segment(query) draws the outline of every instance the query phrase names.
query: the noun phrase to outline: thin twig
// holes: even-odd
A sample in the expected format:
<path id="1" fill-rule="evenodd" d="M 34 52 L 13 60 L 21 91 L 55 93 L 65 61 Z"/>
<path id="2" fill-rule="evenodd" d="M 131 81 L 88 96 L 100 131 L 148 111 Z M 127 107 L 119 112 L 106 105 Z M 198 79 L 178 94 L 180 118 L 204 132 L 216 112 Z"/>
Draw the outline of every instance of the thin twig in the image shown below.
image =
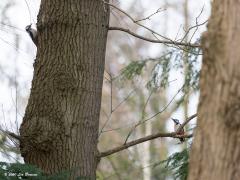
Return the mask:
<path id="1" fill-rule="evenodd" d="M 107 115 L 107 119 L 104 123 L 102 128 L 101 129 L 99 133 L 99 138 L 100 136 L 104 131 L 105 133 L 104 129 L 107 125 L 108 123 L 111 119 L 112 114 L 116 111 L 117 108 L 121 106 L 121 104 L 122 104 L 126 101 L 127 101 L 130 96 L 134 93 L 136 89 L 132 90 L 127 96 L 128 97 L 125 97 L 123 101 L 122 101 L 114 108 L 112 108 L 113 106 L 112 107 L 112 102 L 111 100 L 111 110 L 110 115 L 105 114 Z M 111 97 L 112 99 L 112 95 L 111 93 Z M 112 77 L 111 78 L 112 80 Z"/>
<path id="2" fill-rule="evenodd" d="M 146 20 L 150 20 L 151 17 L 158 13 L 166 10 L 167 9 L 158 8 L 157 11 L 156 11 L 153 13 L 142 19 L 136 20 L 136 22 L 145 21 Z"/>
<path id="3" fill-rule="evenodd" d="M 123 103 L 127 101 L 132 94 L 137 90 L 135 89 L 133 89 L 121 102 L 117 105 L 115 105 L 117 106 L 113 108 L 113 111 L 117 111 L 115 110 L 120 107 Z"/>
<path id="4" fill-rule="evenodd" d="M 0 22 L 0 24 L 4 25 L 2 26 L 7 26 L 11 28 L 13 28 L 19 31 L 26 32 L 26 31 L 18 27 L 11 25 L 9 25 L 3 22 Z"/>
<path id="5" fill-rule="evenodd" d="M 204 7 L 204 5 L 200 12 L 198 16 L 197 15 L 195 22 L 196 20 L 196 25 L 193 26 L 188 29 L 185 34 L 184 37 L 183 37 L 181 42 L 187 37 L 189 33 L 192 29 L 196 28 L 196 29 L 192 36 L 193 38 L 193 36 L 197 30 L 199 26 L 201 26 L 207 23 L 209 21 L 207 20 L 202 23 L 198 24 L 198 20 L 202 13 L 203 13 Z M 190 39 L 192 39 L 191 37 Z"/>
<path id="6" fill-rule="evenodd" d="M 102 132 L 102 133 L 106 133 L 107 132 L 119 130 L 125 128 L 131 127 L 134 128 L 136 126 L 138 126 L 146 122 L 147 121 L 148 121 L 155 117 L 159 114 L 166 110 L 178 94 L 182 88 L 179 89 L 179 90 L 168 103 L 166 106 L 164 106 L 162 110 L 156 113 L 150 117 L 141 121 L 138 121 L 135 125 L 135 121 L 134 123 L 130 123 L 124 126 L 120 127 L 107 130 L 103 131 Z"/>
<path id="7" fill-rule="evenodd" d="M 165 111 L 169 106 L 178 94 L 182 89 L 181 87 L 178 91 L 169 102 L 162 110 L 150 117 L 146 119 L 140 121 L 136 124 L 135 124 L 128 134 L 125 140 L 124 144 L 128 143 L 127 142 L 127 141 L 134 130 L 140 125 L 150 120 L 155 117 L 159 114 Z"/>
<path id="8" fill-rule="evenodd" d="M 110 95 L 110 115 L 107 115 L 108 118 L 107 119 L 104 123 L 99 133 L 98 137 L 100 137 L 100 135 L 101 135 L 103 130 L 108 123 L 111 119 L 111 118 L 113 111 L 113 106 L 112 101 L 113 95 L 112 90 L 113 92 L 113 86 L 112 85 L 113 81 L 111 73 L 110 73 L 106 71 L 106 72 L 109 76 L 110 80 L 109 78 L 110 88 L 110 92 L 111 90 Z"/>
<path id="9" fill-rule="evenodd" d="M 12 132 L 3 130 L 4 129 L 0 129 L 0 131 L 8 136 L 9 136 L 15 139 L 20 141 L 21 139 L 22 138 L 18 135 Z"/>
<path id="10" fill-rule="evenodd" d="M 138 121 L 140 122 L 138 123 L 134 126 L 133 127 L 128 134 L 125 140 L 124 144 L 126 144 L 128 140 L 128 139 L 131 135 L 134 130 L 135 132 L 135 128 L 136 129 L 138 125 L 140 125 L 142 121 L 145 117 L 145 110 L 149 101 L 151 96 L 153 92 L 154 91 L 151 91 L 147 99 L 147 100 L 144 105 L 142 112 L 142 120 Z"/>
<path id="11" fill-rule="evenodd" d="M 15 139 L 20 141 L 21 139 L 22 138 L 18 135 L 16 135 L 16 134 L 9 131 L 1 131 L 3 132 L 10 136 L 11 137 Z"/>
<path id="12" fill-rule="evenodd" d="M 142 123 L 143 123 L 150 120 L 155 117 L 161 113 L 166 110 L 173 101 L 175 98 L 181 91 L 183 87 L 181 87 L 169 102 L 162 110 L 157 113 L 156 113 L 150 117 L 142 121 Z"/>

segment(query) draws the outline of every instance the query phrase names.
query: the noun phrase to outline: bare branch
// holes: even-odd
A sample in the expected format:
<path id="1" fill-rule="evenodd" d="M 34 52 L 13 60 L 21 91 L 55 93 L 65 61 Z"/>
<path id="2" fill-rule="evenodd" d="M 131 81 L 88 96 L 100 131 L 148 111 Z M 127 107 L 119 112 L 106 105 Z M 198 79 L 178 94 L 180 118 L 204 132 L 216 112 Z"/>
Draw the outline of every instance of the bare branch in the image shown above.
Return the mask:
<path id="1" fill-rule="evenodd" d="M 6 134 L 15 139 L 20 141 L 21 139 L 22 138 L 18 135 L 9 131 L 5 131 Z"/>
<path id="2" fill-rule="evenodd" d="M 133 32 L 128 29 L 123 28 L 119 27 L 109 27 L 108 30 L 117 30 L 125 32 L 135 37 L 149 42 L 156 43 L 168 44 L 180 46 L 196 47 L 200 47 L 200 45 L 198 44 L 193 44 L 180 42 L 169 40 L 164 40 L 152 39 L 141 36 Z"/>
<path id="3" fill-rule="evenodd" d="M 14 133 L 9 131 L 5 131 L 1 129 L 0 130 L 0 131 L 8 136 L 10 136 L 10 137 L 15 139 L 19 141 L 21 140 L 21 137 L 18 135 Z"/>
<path id="4" fill-rule="evenodd" d="M 154 36 L 154 37 L 158 36 L 162 38 L 167 40 L 166 43 L 167 44 L 172 44 L 177 46 L 179 45 L 184 46 L 188 46 L 192 45 L 187 43 L 178 44 L 178 42 L 176 42 L 160 34 L 148 27 L 140 23 L 138 19 L 138 21 L 133 18 L 133 17 L 123 10 L 114 5 L 103 0 L 102 0 L 104 4 L 106 4 L 114 8 L 122 13 L 128 17 L 132 22 L 141 27 L 151 32 Z M 149 38 L 145 38 L 138 35 L 134 33 L 127 29 L 115 27 L 109 27 L 109 30 L 120 30 L 128 33 L 134 36 L 144 40 L 148 39 Z M 158 43 L 163 43 L 166 41 L 162 41 L 157 38 Z M 191 46 L 192 47 L 200 47 L 200 45 L 195 45 L 197 46 Z M 150 42 L 152 42 L 151 40 Z"/>
<path id="5" fill-rule="evenodd" d="M 12 132 L 5 130 L 7 131 L 3 130 L 3 129 L 1 125 L 0 126 L 0 131 L 4 134 L 6 134 L 9 138 L 9 136 L 15 139 L 20 141 L 21 137 L 20 139 L 20 136 Z M 3 120 L 4 124 L 5 122 L 5 127 L 7 127 L 5 119 L 4 109 L 3 108 L 3 104 L 2 106 Z M 12 130 L 13 132 L 13 129 Z"/>
<path id="6" fill-rule="evenodd" d="M 156 11 L 153 13 L 142 19 L 137 20 L 136 22 L 145 21 L 146 20 L 150 20 L 151 17 L 158 13 L 166 10 L 167 9 L 158 8 L 157 11 Z"/>
<path id="7" fill-rule="evenodd" d="M 190 135 L 181 135 L 183 136 L 176 135 L 176 132 L 172 132 L 170 133 L 158 133 L 141 138 L 127 143 L 123 145 L 112 149 L 101 153 L 100 154 L 99 156 L 100 158 L 108 156 L 118 152 L 126 149 L 130 147 L 147 141 L 155 139 L 160 137 L 164 137 L 181 138 L 188 138 L 192 137 L 191 133 Z"/>
<path id="8" fill-rule="evenodd" d="M 113 108 L 113 112 L 117 110 L 115 109 L 118 109 L 123 103 L 127 101 L 132 94 L 135 93 L 136 89 L 133 89 L 121 102 L 117 105 L 115 105 L 117 106 Z"/>
<path id="9" fill-rule="evenodd" d="M 165 111 L 173 101 L 178 94 L 182 89 L 181 87 L 178 91 L 169 102 L 162 110 L 150 117 L 146 119 L 142 120 L 141 120 L 136 124 L 135 124 L 128 134 L 125 140 L 124 144 L 126 144 L 130 136 L 136 128 L 140 125 L 141 125 L 146 122 L 157 116 L 159 114 Z"/>
<path id="10" fill-rule="evenodd" d="M 174 100 L 179 93 L 180 93 L 183 88 L 183 85 L 171 99 L 166 106 L 163 107 L 162 110 L 161 110 L 150 117 L 142 121 L 141 123 L 144 123 L 152 119 L 166 110 Z"/>
<path id="11" fill-rule="evenodd" d="M 119 107 L 125 102 L 129 99 L 129 98 L 136 90 L 137 89 L 132 90 L 127 96 L 128 97 L 125 97 L 123 101 L 120 102 L 117 106 L 113 108 L 112 97 L 113 97 L 112 90 L 113 92 L 112 87 L 113 89 L 112 84 L 113 78 L 111 74 L 109 73 L 108 73 L 110 77 L 110 80 L 109 80 L 111 87 L 111 100 L 110 102 L 111 110 L 109 115 L 105 114 L 107 115 L 107 119 L 104 123 L 102 128 L 101 129 L 99 133 L 99 138 L 100 136 L 104 131 L 104 129 L 107 125 L 111 119 L 112 115 L 117 109 Z"/>
<path id="12" fill-rule="evenodd" d="M 136 122 L 132 123 L 128 123 L 128 124 L 121 127 L 110 129 L 102 131 L 102 133 L 106 133 L 107 132 L 119 130 L 125 128 L 129 128 L 130 126 L 132 130 L 128 133 L 132 133 L 133 130 L 138 126 L 152 119 L 163 112 L 168 108 L 175 98 L 179 93 L 180 92 L 182 88 L 179 89 L 179 90 L 168 103 L 167 105 L 162 108 L 162 110 L 161 110 L 150 117 L 146 119 L 142 120 L 139 120 L 139 121 L 135 123 Z M 173 81 L 175 81 L 174 79 Z"/>
<path id="13" fill-rule="evenodd" d="M 182 128 L 194 118 L 198 115 L 197 114 L 193 114 L 195 115 L 190 116 L 178 129 L 176 132 L 164 133 L 158 133 L 141 138 L 132 141 L 115 148 L 102 152 L 99 154 L 99 158 L 105 157 L 121 151 L 138 144 L 151 140 L 161 137 L 165 137 L 180 138 L 189 138 L 193 137 L 193 134 L 183 135 L 177 135 L 177 134 L 181 129 Z"/>
<path id="14" fill-rule="evenodd" d="M 142 112 L 142 119 L 137 124 L 133 126 L 131 130 L 128 134 L 125 140 L 124 144 L 126 144 L 128 140 L 128 139 L 132 133 L 137 127 L 138 126 L 143 123 L 142 122 L 142 121 L 144 118 L 145 114 L 145 110 L 150 99 L 153 93 L 153 91 L 151 91 L 147 99 L 147 100 L 144 105 Z"/>
<path id="15" fill-rule="evenodd" d="M 198 29 L 199 27 L 207 23 L 209 21 L 207 20 L 202 23 L 198 24 L 198 20 L 202 13 L 203 13 L 204 7 L 205 6 L 203 6 L 199 14 L 196 18 L 195 20 L 196 24 L 196 25 L 193 26 L 188 29 L 185 34 L 184 37 L 183 37 L 181 42 L 186 38 L 192 29 L 196 28 L 193 34 L 192 33 L 192 37 L 189 39 L 191 40 Z"/>

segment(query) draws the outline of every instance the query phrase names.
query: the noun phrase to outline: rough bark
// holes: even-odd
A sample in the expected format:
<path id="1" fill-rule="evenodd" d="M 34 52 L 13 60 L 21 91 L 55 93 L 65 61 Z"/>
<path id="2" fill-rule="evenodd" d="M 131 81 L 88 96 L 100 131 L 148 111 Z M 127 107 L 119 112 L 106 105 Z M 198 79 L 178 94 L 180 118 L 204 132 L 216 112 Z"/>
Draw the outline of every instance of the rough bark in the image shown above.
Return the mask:
<path id="1" fill-rule="evenodd" d="M 198 112 L 198 119 L 196 135 L 193 144 L 190 162 L 190 172 L 188 180 L 236 180 L 240 179 L 240 93 L 240 17 L 240 2 L 233 0 L 226 0 L 218 1 L 213 1 L 212 14 L 209 23 L 208 32 L 204 34 L 203 43 L 204 54 L 203 61 L 203 66 L 201 71 L 200 90 L 200 100 Z"/>
<path id="2" fill-rule="evenodd" d="M 105 57 L 105 51 L 107 36 L 107 29 L 109 18 L 109 9 L 99 0 L 66 0 L 56 1 L 42 0 L 40 10 L 38 17 L 38 26 L 39 38 L 37 56 L 34 66 L 34 73 L 30 97 L 28 103 L 20 130 L 21 138 L 20 146 L 22 155 L 26 163 L 34 164 L 41 168 L 46 174 L 52 174 L 64 171 L 71 172 L 72 177 L 80 176 L 89 179 L 96 179 L 96 169 L 98 161 L 97 154 L 98 131 L 100 106 Z"/>

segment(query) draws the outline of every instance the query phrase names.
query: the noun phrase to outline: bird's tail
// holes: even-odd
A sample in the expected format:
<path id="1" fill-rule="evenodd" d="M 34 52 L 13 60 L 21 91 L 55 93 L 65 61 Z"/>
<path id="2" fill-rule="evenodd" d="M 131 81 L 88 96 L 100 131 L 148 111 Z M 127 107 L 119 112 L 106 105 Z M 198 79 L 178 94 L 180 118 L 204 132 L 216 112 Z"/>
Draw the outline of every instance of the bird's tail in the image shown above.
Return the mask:
<path id="1" fill-rule="evenodd" d="M 179 139 L 182 144 L 185 140 L 185 138 L 179 138 Z"/>

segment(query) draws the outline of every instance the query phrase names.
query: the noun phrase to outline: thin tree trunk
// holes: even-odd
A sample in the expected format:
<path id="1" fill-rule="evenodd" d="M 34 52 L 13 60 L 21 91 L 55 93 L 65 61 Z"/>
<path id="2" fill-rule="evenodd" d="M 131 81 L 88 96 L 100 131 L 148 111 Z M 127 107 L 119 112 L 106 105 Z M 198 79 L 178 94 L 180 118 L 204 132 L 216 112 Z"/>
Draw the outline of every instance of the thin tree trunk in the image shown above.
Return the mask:
<path id="1" fill-rule="evenodd" d="M 38 25 L 39 39 L 37 56 L 34 66 L 34 74 L 30 96 L 29 100 L 20 130 L 22 140 L 20 144 L 21 152 L 25 162 L 36 165 L 48 174 L 52 174 L 64 171 L 71 172 L 71 177 L 84 177 L 88 179 L 95 179 L 98 160 L 96 157 L 97 151 L 99 116 L 101 101 L 101 97 L 107 35 L 107 29 L 109 18 L 109 10 L 101 1 L 91 0 L 68 0 L 56 1 L 42 0 L 40 10 L 38 17 Z"/>
<path id="2" fill-rule="evenodd" d="M 191 89 L 189 81 L 189 70 L 190 72 L 189 65 L 189 54 L 186 48 L 186 52 L 185 50 L 183 58 L 184 65 L 183 63 L 184 69 L 184 79 L 185 85 L 186 85 L 184 90 L 185 96 L 183 103 L 183 107 L 184 119 L 185 120 L 189 117 L 188 112 L 189 114 L 189 102 L 191 93 L 190 90 Z M 187 0 L 185 0 L 183 4 L 184 16 L 184 28 L 186 32 L 187 32 L 190 27 L 189 26 L 189 20 L 190 18 L 188 4 L 189 6 L 189 1 Z M 189 37 L 187 34 L 183 42 L 187 43 L 189 39 Z M 188 124 L 183 128 L 186 130 L 188 129 Z M 186 143 L 184 143 L 185 148 L 187 148 L 188 144 Z"/>
<path id="3" fill-rule="evenodd" d="M 183 104 L 184 117 L 185 121 L 188 117 L 188 110 L 190 95 L 190 88 L 188 84 L 185 88 L 185 93 L 186 93 Z M 186 32 L 189 28 L 189 19 L 188 0 L 185 0 L 183 4 L 184 14 L 184 28 Z M 188 78 L 189 74 L 189 66 L 188 53 L 186 50 L 184 53 L 184 72 L 185 84 L 187 80 L 187 82 L 189 82 Z M 189 42 L 188 41 L 188 35 L 187 35 L 184 40 L 185 43 Z M 187 128 L 187 125 L 186 126 Z"/>
<path id="4" fill-rule="evenodd" d="M 141 160 L 143 171 L 143 180 L 150 180 L 151 178 L 151 168 L 149 166 L 151 158 L 151 154 L 150 149 L 151 143 L 152 142 L 148 141 L 144 143 L 140 145 L 139 144 L 141 151 L 140 149 L 139 153 L 142 157 Z M 152 131 L 151 123 L 146 123 L 144 127 L 144 136 L 150 135 Z"/>
<path id="5" fill-rule="evenodd" d="M 201 73 L 200 88 L 200 102 L 198 112 L 198 119 L 196 135 L 194 141 L 191 154 L 189 180 L 236 180 L 240 179 L 240 113 L 240 50 L 240 10 L 240 1 L 229 0 L 213 1 L 212 14 L 209 23 L 208 32 L 204 34 L 203 43 L 204 54 L 203 61 L 203 65 Z"/>
<path id="6" fill-rule="evenodd" d="M 151 176 L 151 171 L 149 167 L 147 167 L 150 163 L 150 141 L 149 141 L 142 144 L 137 145 L 134 150 L 135 150 L 139 157 L 139 162 L 142 168 L 142 180 L 149 180 Z M 145 119 L 146 113 L 146 108 L 147 106 L 145 97 L 147 93 L 148 92 L 142 91 L 138 91 L 139 100 L 138 103 L 139 104 L 138 106 L 139 110 L 137 111 L 141 112 L 140 117 L 141 121 Z M 151 130 L 150 126 L 147 127 L 147 122 L 146 124 L 142 124 L 141 128 L 137 128 L 136 131 L 136 136 L 134 139 L 140 135 L 142 137 L 146 136 Z M 149 122 L 148 124 L 150 124 Z M 147 101 L 148 103 L 148 100 Z"/>

